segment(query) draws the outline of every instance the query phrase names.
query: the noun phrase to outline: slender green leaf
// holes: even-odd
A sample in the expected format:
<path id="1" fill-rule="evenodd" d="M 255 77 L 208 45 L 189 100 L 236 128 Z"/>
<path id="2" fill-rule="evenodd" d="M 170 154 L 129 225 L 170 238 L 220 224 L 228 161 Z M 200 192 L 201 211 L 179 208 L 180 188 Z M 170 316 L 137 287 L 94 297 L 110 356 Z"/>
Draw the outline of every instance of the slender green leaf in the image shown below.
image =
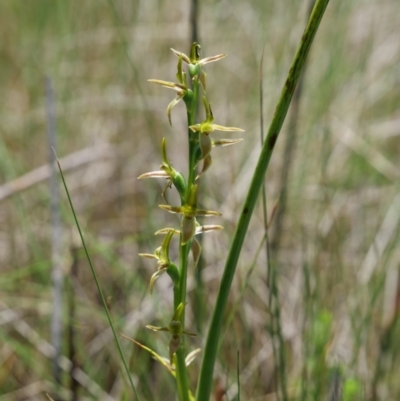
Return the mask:
<path id="1" fill-rule="evenodd" d="M 62 180 L 68 199 L 71 209 L 81 240 L 88 262 L 100 296 L 102 301 L 103 306 L 107 316 L 118 350 L 120 357 L 125 369 L 131 386 L 135 395 L 137 401 L 140 400 L 135 386 L 132 379 L 127 363 L 123 354 L 122 349 L 120 344 L 108 309 L 107 304 L 105 299 L 93 265 L 79 224 L 72 201 L 65 179 L 62 170 L 59 160 L 56 156 L 58 166 Z"/>
<path id="2" fill-rule="evenodd" d="M 313 10 L 290 69 L 276 108 L 274 116 L 268 131 L 267 137 L 262 149 L 238 223 L 227 259 L 221 283 L 206 342 L 196 396 L 196 401 L 209 401 L 213 378 L 213 373 L 222 322 L 231 285 L 247 229 L 261 188 L 263 184 L 265 175 L 277 140 L 291 101 L 297 82 L 321 20 L 330 0 L 318 0 Z"/>

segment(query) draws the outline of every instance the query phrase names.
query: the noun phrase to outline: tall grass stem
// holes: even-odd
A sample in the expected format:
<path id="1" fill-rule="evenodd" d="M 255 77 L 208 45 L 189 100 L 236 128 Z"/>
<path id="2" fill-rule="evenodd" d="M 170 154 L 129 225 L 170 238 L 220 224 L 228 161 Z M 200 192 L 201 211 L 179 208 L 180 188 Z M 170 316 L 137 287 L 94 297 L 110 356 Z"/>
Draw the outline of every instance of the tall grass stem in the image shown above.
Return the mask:
<path id="1" fill-rule="evenodd" d="M 208 401 L 210 397 L 213 378 L 213 373 L 222 322 L 231 285 L 247 229 L 261 188 L 263 184 L 265 175 L 277 140 L 291 101 L 297 83 L 312 43 L 329 1 L 330 0 L 318 0 L 315 5 L 309 21 L 303 35 L 298 49 L 296 53 L 280 96 L 273 119 L 269 128 L 266 140 L 263 146 L 238 223 L 226 262 L 222 279 L 206 342 L 196 396 L 196 401 Z"/>

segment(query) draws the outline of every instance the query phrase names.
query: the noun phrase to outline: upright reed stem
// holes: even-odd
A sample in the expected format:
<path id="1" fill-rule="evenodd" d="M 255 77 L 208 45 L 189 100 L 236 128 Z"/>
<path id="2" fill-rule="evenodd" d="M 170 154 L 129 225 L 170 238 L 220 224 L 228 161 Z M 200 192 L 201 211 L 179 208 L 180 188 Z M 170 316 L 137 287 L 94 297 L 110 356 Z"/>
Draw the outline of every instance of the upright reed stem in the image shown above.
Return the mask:
<path id="1" fill-rule="evenodd" d="M 279 100 L 264 144 L 261 152 L 237 226 L 226 262 L 223 275 L 206 342 L 196 396 L 196 401 L 209 401 L 213 378 L 213 373 L 222 322 L 231 285 L 247 229 L 261 188 L 263 184 L 265 175 L 279 134 L 288 110 L 297 82 L 321 20 L 330 0 L 318 0 L 314 8 L 289 72 Z"/>

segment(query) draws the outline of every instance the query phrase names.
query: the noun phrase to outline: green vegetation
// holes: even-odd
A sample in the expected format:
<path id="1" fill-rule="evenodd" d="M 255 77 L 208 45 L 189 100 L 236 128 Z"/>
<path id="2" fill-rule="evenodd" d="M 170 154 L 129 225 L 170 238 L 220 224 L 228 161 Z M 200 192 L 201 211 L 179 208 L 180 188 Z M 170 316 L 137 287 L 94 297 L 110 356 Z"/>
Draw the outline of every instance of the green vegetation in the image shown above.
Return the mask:
<path id="1" fill-rule="evenodd" d="M 301 92 L 295 96 L 273 154 L 251 180 L 260 152 L 260 116 L 267 132 L 308 17 L 310 2 L 204 2 L 199 4 L 198 29 L 201 58 L 223 53 L 228 57 L 203 68 L 208 73 L 205 109 L 200 88 L 191 87 L 197 101 L 184 100 L 175 105 L 169 120 L 165 112 L 173 93 L 146 81 L 156 79 L 183 84 L 183 76 L 170 47 L 190 54 L 190 3 L 108 1 L 100 2 L 7 0 L 1 3 L 0 83 L 3 95 L 0 107 L 0 400 L 45 400 L 48 392 L 54 400 L 135 400 L 134 386 L 140 400 L 177 400 L 176 379 L 181 400 L 188 400 L 188 390 L 201 401 L 209 391 L 216 400 L 397 400 L 400 395 L 398 376 L 400 359 L 399 338 L 400 285 L 398 244 L 400 231 L 399 184 L 400 122 L 398 71 L 400 56 L 398 19 L 400 4 L 395 0 L 330 2 L 310 52 L 301 83 Z M 62 340 L 59 383 L 55 378 L 51 332 L 53 302 L 50 191 L 44 169 L 48 156 L 45 75 L 51 78 L 55 93 L 57 152 L 103 297 L 99 295 L 60 181 L 63 250 L 60 257 L 63 274 Z M 242 127 L 246 133 L 229 133 L 229 139 L 246 139 L 235 146 L 212 149 L 212 167 L 196 181 L 194 164 L 206 165 L 207 141 L 187 155 L 189 137 L 203 135 L 201 121 L 212 125 L 210 103 L 216 124 Z M 168 230 L 154 236 L 163 226 L 180 230 L 180 215 L 160 211 L 161 202 L 168 211 L 188 213 L 201 208 L 222 212 L 222 216 L 196 217 L 200 225 L 223 225 L 225 230 L 197 237 L 203 250 L 195 270 L 189 251 L 193 241 L 193 227 L 183 226 L 184 240 Z M 165 187 L 165 180 L 136 180 L 147 171 L 159 171 L 161 162 L 177 192 Z M 252 181 L 258 185 L 250 194 L 254 213 L 245 237 L 241 221 Z M 128 380 L 101 300 L 107 305 L 133 383 Z M 270 158 L 265 184 L 266 216 L 258 193 Z M 156 261 L 143 259 L 137 254 L 153 251 L 162 245 Z M 241 237 L 228 254 L 236 229 Z M 263 105 L 260 113 L 260 85 L 263 89 Z M 220 307 L 209 326 L 216 303 Z M 221 277 L 223 281 L 223 295 L 218 295 Z"/>

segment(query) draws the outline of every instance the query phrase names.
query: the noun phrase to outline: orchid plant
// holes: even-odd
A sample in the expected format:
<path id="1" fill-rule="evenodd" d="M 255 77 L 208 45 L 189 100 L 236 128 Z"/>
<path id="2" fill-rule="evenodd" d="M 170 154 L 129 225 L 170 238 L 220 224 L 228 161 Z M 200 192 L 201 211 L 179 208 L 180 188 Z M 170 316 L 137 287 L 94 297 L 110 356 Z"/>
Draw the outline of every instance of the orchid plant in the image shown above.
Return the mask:
<path id="1" fill-rule="evenodd" d="M 167 156 L 167 143 L 165 137 L 162 141 L 162 163 L 159 170 L 143 174 L 138 178 L 162 178 L 167 179 L 167 184 L 162 194 L 166 201 L 165 193 L 168 189 L 174 187 L 180 196 L 180 205 L 174 206 L 167 204 L 159 205 L 163 210 L 180 215 L 180 229 L 170 228 L 159 229 L 155 234 L 163 234 L 164 238 L 160 246 L 155 250 L 154 254 L 142 253 L 142 257 L 155 259 L 159 268 L 152 276 L 150 282 L 150 292 L 153 291 L 155 281 L 164 273 L 168 274 L 172 282 L 174 297 L 174 311 L 171 312 L 172 318 L 168 326 L 163 327 L 147 326 L 151 330 L 169 332 L 171 336 L 169 346 L 169 363 L 168 370 L 176 373 L 177 386 L 180 401 L 188 401 L 194 399 L 189 387 L 186 366 L 186 349 L 183 335 L 195 336 L 196 334 L 186 330 L 185 325 L 186 288 L 187 284 L 189 254 L 191 250 L 195 267 L 200 257 L 201 247 L 195 236 L 199 234 L 222 229 L 221 225 L 200 225 L 196 218 L 200 216 L 221 216 L 219 212 L 203 209 L 198 207 L 199 192 L 198 181 L 212 164 L 211 153 L 213 146 L 226 146 L 238 143 L 241 139 L 225 139 L 215 140 L 210 136 L 214 131 L 243 132 L 240 128 L 222 126 L 215 124 L 210 102 L 206 95 L 206 74 L 202 68 L 206 64 L 223 59 L 226 55 L 222 54 L 211 57 L 200 59 L 201 46 L 197 43 L 193 43 L 191 47 L 190 56 L 176 50 L 170 49 L 178 58 L 176 79 L 177 83 L 149 78 L 149 82 L 155 83 L 167 88 L 175 90 L 177 94 L 167 107 L 167 118 L 172 127 L 171 113 L 176 104 L 182 100 L 186 104 L 189 150 L 189 164 L 186 176 L 174 168 Z M 175 235 L 179 236 L 179 260 L 177 264 L 170 260 L 170 246 Z M 204 105 L 206 118 L 203 122 L 196 122 L 196 116 L 197 108 L 201 94 L 201 88 L 203 93 L 202 100 Z M 183 68 L 183 62 L 187 65 L 188 75 Z"/>

